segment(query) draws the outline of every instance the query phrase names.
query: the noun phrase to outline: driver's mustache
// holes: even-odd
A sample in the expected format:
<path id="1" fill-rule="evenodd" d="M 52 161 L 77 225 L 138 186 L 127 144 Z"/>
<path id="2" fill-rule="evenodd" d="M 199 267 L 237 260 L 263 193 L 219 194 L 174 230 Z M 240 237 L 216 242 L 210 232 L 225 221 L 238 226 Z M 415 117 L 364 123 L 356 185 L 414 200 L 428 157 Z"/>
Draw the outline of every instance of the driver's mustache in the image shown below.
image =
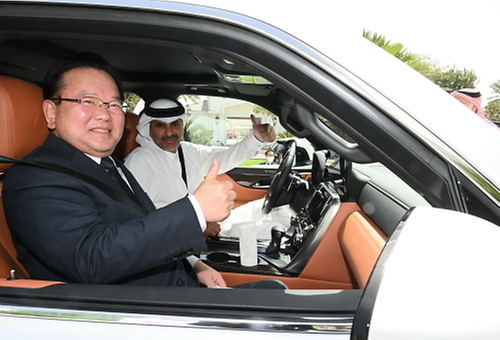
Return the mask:
<path id="1" fill-rule="evenodd" d="M 160 138 L 163 139 L 161 140 L 172 138 L 177 138 L 180 136 L 176 134 L 171 134 L 173 135 L 166 135 Z"/>

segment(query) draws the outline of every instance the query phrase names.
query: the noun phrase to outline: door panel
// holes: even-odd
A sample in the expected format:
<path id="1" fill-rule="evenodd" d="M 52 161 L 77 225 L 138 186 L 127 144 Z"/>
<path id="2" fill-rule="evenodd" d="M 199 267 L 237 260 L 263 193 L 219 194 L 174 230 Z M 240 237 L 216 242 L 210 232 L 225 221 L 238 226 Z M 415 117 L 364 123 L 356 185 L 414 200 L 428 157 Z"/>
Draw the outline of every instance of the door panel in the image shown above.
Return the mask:
<path id="1" fill-rule="evenodd" d="M 230 181 L 233 185 L 233 190 L 236 192 L 237 196 L 235 200 L 235 207 L 237 207 L 249 202 L 249 201 L 253 201 L 262 198 L 266 195 L 267 191 L 267 187 L 261 188 L 253 188 L 242 186 L 227 174 L 221 174 L 216 178 L 221 181 Z"/>

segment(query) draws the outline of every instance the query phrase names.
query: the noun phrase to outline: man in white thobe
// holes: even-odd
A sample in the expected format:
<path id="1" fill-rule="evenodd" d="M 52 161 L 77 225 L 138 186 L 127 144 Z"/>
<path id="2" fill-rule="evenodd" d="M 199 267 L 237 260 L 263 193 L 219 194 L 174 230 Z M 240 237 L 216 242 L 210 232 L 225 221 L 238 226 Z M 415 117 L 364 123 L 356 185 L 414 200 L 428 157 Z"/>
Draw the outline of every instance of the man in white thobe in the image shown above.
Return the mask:
<path id="1" fill-rule="evenodd" d="M 265 142 L 272 142 L 277 138 L 274 128 L 268 124 L 258 124 L 257 120 L 252 114 L 253 134 L 240 142 L 229 147 L 204 146 L 182 141 L 186 119 L 186 114 L 184 108 L 179 102 L 168 99 L 158 99 L 145 106 L 137 128 L 138 134 L 136 140 L 140 146 L 130 153 L 125 160 L 126 167 L 130 170 L 151 199 L 158 209 L 184 197 L 189 193 L 193 193 L 202 182 L 215 157 L 220 161 L 219 173 L 223 173 L 242 163 L 257 154 Z M 212 222 L 205 232 L 205 236 L 215 236 L 220 230 L 220 226 Z"/>

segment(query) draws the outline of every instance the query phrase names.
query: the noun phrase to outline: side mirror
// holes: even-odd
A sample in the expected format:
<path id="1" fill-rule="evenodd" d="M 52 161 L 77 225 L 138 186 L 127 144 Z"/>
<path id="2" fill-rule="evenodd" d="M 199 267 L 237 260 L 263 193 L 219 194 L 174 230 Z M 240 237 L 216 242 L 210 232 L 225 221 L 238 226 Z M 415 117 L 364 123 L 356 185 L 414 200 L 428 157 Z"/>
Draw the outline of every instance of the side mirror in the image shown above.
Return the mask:
<path id="1" fill-rule="evenodd" d="M 448 339 L 495 338 L 500 334 L 500 326 L 497 307 L 500 303 L 498 262 L 500 258 L 500 228 L 492 223 L 471 215 L 443 209 L 416 207 L 407 213 L 386 244 L 373 270 L 358 307 L 352 330 L 351 339 L 401 339 L 405 338 L 430 339 L 444 338 Z"/>

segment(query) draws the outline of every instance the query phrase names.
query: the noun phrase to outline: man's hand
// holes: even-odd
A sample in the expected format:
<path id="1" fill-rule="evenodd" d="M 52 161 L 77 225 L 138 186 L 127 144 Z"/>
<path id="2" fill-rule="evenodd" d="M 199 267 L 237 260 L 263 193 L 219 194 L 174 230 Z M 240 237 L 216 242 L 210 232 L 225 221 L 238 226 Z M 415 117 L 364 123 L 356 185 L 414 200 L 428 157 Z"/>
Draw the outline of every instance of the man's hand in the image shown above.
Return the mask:
<path id="1" fill-rule="evenodd" d="M 259 141 L 264 142 L 271 142 L 275 141 L 276 137 L 276 133 L 274 129 L 274 127 L 269 124 L 263 124 L 259 125 L 256 117 L 252 114 L 251 117 L 253 128 L 253 133 L 254 135 Z"/>
<path id="2" fill-rule="evenodd" d="M 207 222 L 207 227 L 203 234 L 204 234 L 205 237 L 213 237 L 219 234 L 221 230 L 219 223 L 215 222 Z"/>
<path id="3" fill-rule="evenodd" d="M 204 285 L 208 287 L 227 287 L 227 286 L 221 274 L 209 266 L 204 263 L 200 260 L 196 262 L 196 263 L 193 269 L 197 275 L 199 282 Z"/>
<path id="4" fill-rule="evenodd" d="M 219 167 L 218 159 L 214 158 L 213 163 L 204 181 L 193 194 L 197 200 L 202 210 L 207 222 L 216 222 L 221 221 L 228 217 L 231 211 L 234 207 L 234 201 L 236 197 L 236 193 L 232 190 L 233 184 L 228 181 L 217 181 L 216 179 Z"/>

